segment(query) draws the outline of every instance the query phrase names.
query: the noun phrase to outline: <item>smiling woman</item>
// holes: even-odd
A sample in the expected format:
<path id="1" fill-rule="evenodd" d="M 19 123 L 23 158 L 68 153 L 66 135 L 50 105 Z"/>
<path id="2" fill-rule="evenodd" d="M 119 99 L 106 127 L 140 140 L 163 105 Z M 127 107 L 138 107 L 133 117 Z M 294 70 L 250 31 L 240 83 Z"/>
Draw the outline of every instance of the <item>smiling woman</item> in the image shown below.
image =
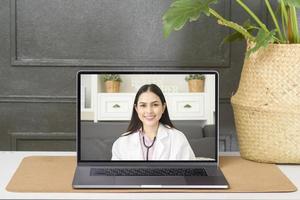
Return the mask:
<path id="1" fill-rule="evenodd" d="M 126 133 L 125 133 L 114 142 L 112 149 L 112 160 L 195 160 L 195 155 L 187 139 L 184 134 L 175 128 L 170 119 L 165 98 L 160 88 L 154 84 L 146 84 L 140 88 L 135 97 L 131 120 Z"/>

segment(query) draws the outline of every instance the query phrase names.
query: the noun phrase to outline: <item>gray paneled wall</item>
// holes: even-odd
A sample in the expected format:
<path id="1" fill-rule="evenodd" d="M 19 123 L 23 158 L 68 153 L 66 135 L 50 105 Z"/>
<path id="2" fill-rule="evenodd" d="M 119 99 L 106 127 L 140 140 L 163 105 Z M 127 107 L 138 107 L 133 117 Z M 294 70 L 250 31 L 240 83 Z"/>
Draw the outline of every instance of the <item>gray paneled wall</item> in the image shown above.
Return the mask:
<path id="1" fill-rule="evenodd" d="M 76 112 L 75 99 L 75 73 L 81 69 L 109 69 L 113 68 L 124 69 L 162 69 L 211 68 L 220 71 L 220 117 L 221 135 L 234 139 L 225 143 L 230 145 L 232 151 L 237 148 L 235 143 L 232 110 L 229 99 L 231 95 L 237 88 L 244 55 L 245 43 L 236 43 L 229 45 L 219 46 L 224 36 L 228 34 L 228 30 L 216 24 L 215 20 L 205 17 L 196 23 L 187 25 L 184 30 L 173 34 L 168 40 L 163 39 L 162 32 L 161 16 L 170 3 L 170 0 L 0 0 L 0 150 L 75 150 L 74 140 Z M 234 1 L 224 0 L 215 7 L 223 15 L 236 21 L 243 21 L 247 16 Z M 264 13 L 265 9 L 262 5 L 261 0 L 248 0 L 244 2 L 254 7 L 258 13 Z"/>
<path id="2" fill-rule="evenodd" d="M 213 19 L 203 18 L 193 25 L 188 25 L 184 31 L 174 35 L 166 41 L 162 36 L 161 16 L 171 1 L 161 0 L 85 0 L 18 0 L 11 2 L 12 18 L 11 22 L 13 43 L 12 60 L 14 65 L 67 65 L 71 65 L 116 66 L 218 66 L 229 66 L 229 46 L 218 46 L 228 31 L 220 26 L 215 26 Z M 221 14 L 228 17 L 230 6 L 224 1 L 216 6 Z M 199 36 L 206 38 L 214 38 L 211 40 L 199 40 Z M 218 47 L 207 49 L 208 46 Z"/>

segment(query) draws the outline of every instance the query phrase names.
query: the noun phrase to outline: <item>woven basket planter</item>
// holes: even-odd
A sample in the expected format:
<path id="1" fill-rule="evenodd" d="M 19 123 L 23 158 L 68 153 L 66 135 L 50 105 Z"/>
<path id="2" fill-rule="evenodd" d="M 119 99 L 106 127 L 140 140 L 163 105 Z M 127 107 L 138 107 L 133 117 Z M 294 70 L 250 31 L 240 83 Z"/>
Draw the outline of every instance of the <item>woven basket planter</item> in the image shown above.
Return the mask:
<path id="1" fill-rule="evenodd" d="M 106 92 L 109 93 L 118 93 L 120 90 L 120 82 L 118 81 L 106 81 L 105 84 Z"/>
<path id="2" fill-rule="evenodd" d="M 196 80 L 189 80 L 188 83 L 189 92 L 204 92 L 204 80 L 194 79 Z"/>
<path id="3" fill-rule="evenodd" d="M 233 108 L 236 127 L 241 156 L 246 159 L 262 162 L 273 163 L 300 163 L 300 44 L 270 44 L 267 48 L 263 48 L 250 56 L 244 63 L 238 90 L 234 96 L 232 96 L 231 101 Z"/>

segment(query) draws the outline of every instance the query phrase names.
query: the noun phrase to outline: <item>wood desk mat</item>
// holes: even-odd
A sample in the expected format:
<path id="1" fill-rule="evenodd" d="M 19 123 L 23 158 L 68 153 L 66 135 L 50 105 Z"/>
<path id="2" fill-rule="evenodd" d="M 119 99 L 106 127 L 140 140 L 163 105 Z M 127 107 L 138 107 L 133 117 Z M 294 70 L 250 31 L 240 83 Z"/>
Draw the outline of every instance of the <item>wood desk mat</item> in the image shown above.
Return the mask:
<path id="1" fill-rule="evenodd" d="M 116 192 L 166 192 L 235 192 L 292 192 L 297 190 L 293 183 L 284 175 L 276 165 L 272 164 L 263 164 L 245 160 L 236 156 L 225 156 L 220 158 L 220 167 L 230 185 L 230 189 L 75 189 L 72 188 L 72 182 L 76 164 L 76 157 L 72 156 L 30 156 L 23 159 L 20 165 L 7 186 L 5 190 L 12 192 L 44 192 L 73 193 L 79 192 L 83 193 L 88 192 L 107 193 Z"/>

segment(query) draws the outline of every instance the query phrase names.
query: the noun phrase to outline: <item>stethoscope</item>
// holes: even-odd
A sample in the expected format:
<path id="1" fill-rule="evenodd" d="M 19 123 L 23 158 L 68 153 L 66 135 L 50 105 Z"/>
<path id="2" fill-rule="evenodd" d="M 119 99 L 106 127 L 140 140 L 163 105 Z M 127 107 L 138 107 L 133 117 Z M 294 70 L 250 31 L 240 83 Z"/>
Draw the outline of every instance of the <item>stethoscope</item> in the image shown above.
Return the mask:
<path id="1" fill-rule="evenodd" d="M 148 161 L 149 151 L 149 150 L 154 144 L 156 140 L 156 137 L 154 137 L 152 144 L 148 146 L 146 145 L 144 135 L 143 137 L 143 142 L 144 148 L 145 146 L 147 150 L 146 153 L 146 161 Z"/>

